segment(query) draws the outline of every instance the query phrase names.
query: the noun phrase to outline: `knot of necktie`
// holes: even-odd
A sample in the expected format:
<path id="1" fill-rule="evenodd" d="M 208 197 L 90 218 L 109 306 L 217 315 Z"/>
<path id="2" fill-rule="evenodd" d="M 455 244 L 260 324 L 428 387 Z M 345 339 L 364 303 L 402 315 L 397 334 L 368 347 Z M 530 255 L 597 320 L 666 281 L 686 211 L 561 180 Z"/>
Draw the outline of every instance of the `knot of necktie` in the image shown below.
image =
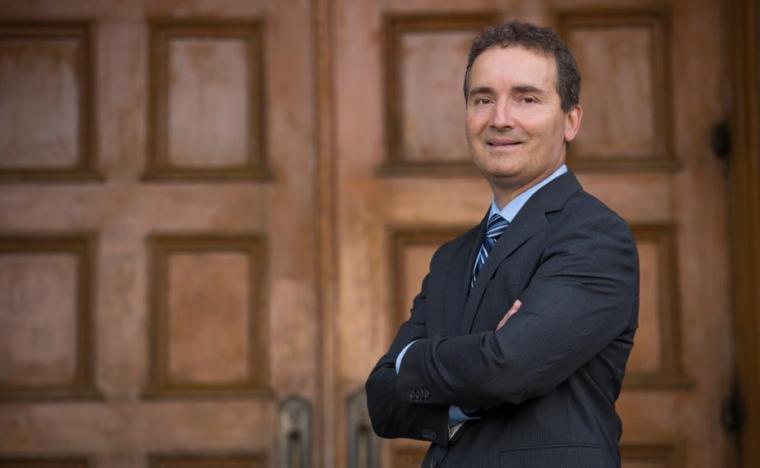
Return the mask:
<path id="1" fill-rule="evenodd" d="M 490 252 L 496 244 L 499 238 L 510 223 L 498 213 L 493 215 L 489 218 L 483 242 L 480 247 L 474 265 L 470 287 L 473 287 L 478 274 L 480 270 L 485 263 Z"/>

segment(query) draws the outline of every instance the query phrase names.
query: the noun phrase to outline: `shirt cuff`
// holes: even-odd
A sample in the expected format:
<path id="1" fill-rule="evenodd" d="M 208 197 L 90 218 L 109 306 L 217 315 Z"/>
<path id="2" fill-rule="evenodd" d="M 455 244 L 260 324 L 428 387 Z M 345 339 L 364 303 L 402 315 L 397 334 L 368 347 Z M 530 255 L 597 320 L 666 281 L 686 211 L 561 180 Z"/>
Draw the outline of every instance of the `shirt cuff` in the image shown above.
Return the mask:
<path id="1" fill-rule="evenodd" d="M 417 340 L 413 340 L 403 348 L 397 357 L 395 363 L 395 367 L 396 373 L 398 376 L 400 369 L 402 360 L 404 356 L 407 351 Z"/>
<path id="2" fill-rule="evenodd" d="M 451 427 L 456 425 L 465 421 L 471 420 L 480 419 L 479 417 L 470 415 L 464 410 L 460 407 L 455 405 L 450 405 L 448 412 L 448 425 Z"/>

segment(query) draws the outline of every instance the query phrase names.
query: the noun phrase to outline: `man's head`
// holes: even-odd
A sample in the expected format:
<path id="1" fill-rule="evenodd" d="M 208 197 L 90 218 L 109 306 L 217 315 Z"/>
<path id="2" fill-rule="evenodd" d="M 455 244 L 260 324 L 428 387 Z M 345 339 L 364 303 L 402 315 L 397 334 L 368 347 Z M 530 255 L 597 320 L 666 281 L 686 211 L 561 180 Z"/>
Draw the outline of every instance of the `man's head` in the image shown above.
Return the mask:
<path id="1" fill-rule="evenodd" d="M 519 46 L 538 53 L 553 57 L 557 68 L 556 89 L 561 99 L 561 104 L 563 111 L 567 112 L 579 103 L 581 79 L 576 61 L 566 45 L 555 31 L 528 23 L 511 21 L 500 26 L 487 29 L 479 36 L 474 39 L 469 52 L 463 87 L 465 100 L 467 100 L 470 85 L 471 71 L 474 62 L 481 53 L 492 47 L 505 47 Z"/>
<path id="2" fill-rule="evenodd" d="M 579 129 L 582 113 L 578 100 L 580 79 L 574 59 L 554 31 L 522 23 L 513 22 L 487 32 L 473 42 L 465 83 L 466 101 L 466 135 L 473 161 L 491 184 L 497 203 L 502 206 L 523 191 L 548 176 L 564 162 L 567 143 L 574 139 Z M 569 70 L 564 85 L 560 67 L 564 64 Z"/>

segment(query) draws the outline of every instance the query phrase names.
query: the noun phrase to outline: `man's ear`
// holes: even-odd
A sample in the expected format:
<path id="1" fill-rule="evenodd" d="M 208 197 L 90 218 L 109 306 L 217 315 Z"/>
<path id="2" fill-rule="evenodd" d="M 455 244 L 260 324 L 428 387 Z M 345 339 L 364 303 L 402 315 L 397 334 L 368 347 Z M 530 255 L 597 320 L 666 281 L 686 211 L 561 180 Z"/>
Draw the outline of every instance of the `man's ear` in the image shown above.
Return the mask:
<path id="1" fill-rule="evenodd" d="M 572 141 L 576 136 L 580 128 L 583 112 L 581 105 L 576 105 L 569 111 L 565 115 L 565 125 L 564 138 L 566 142 Z"/>

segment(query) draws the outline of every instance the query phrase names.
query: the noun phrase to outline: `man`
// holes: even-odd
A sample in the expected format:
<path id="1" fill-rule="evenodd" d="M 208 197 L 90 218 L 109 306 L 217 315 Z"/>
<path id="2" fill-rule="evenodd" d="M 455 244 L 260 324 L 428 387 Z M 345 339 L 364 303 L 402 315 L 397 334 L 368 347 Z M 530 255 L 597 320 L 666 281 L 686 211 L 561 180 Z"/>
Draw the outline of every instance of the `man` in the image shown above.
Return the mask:
<path id="1" fill-rule="evenodd" d="M 465 75 L 466 135 L 473 161 L 489 182 L 493 192 L 492 206 L 480 225 L 439 248 L 431 260 L 430 269 L 413 304 L 410 319 L 401 326 L 389 350 L 372 371 L 366 384 L 369 411 L 374 429 L 380 436 L 413 438 L 432 442 L 422 466 L 539 468 L 616 467 L 620 465 L 618 444 L 622 428 L 615 407 L 637 324 L 638 294 L 637 248 L 625 222 L 595 198 L 585 192 L 564 165 L 567 146 L 575 137 L 581 124 L 580 78 L 574 58 L 554 31 L 524 23 L 512 22 L 485 32 L 473 42 Z"/>

